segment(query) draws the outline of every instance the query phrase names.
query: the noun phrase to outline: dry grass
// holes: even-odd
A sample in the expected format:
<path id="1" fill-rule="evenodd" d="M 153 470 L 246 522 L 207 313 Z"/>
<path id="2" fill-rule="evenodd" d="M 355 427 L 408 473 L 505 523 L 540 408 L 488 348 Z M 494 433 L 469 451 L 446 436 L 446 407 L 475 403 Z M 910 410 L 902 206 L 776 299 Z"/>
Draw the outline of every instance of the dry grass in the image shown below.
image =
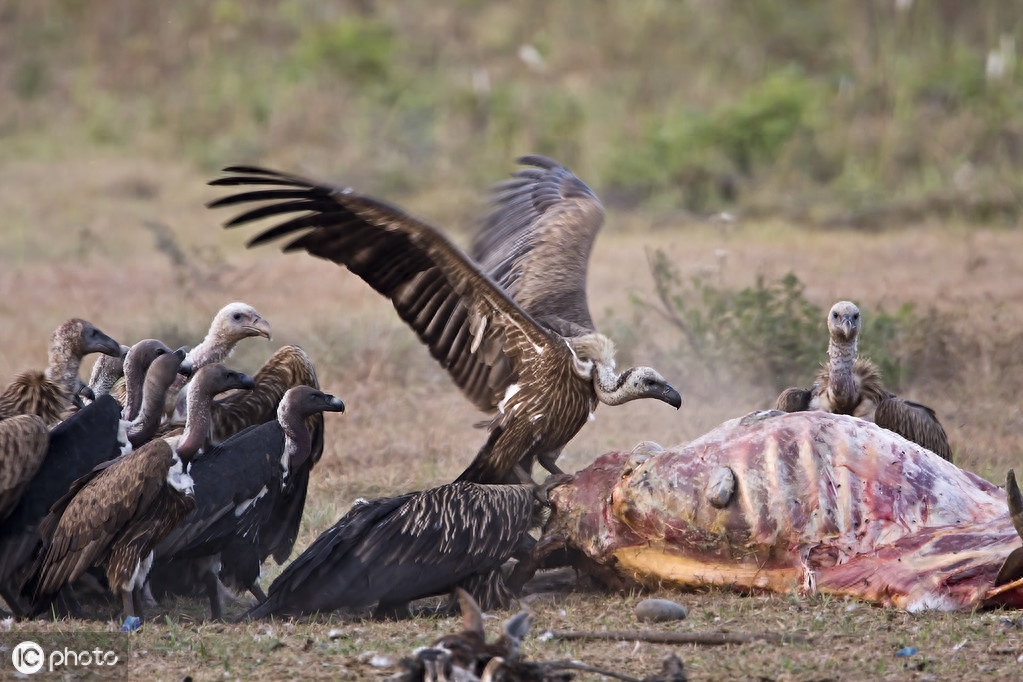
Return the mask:
<path id="1" fill-rule="evenodd" d="M 45 339 L 64 318 L 82 315 L 126 343 L 154 334 L 194 343 L 223 302 L 245 299 L 274 325 L 274 342 L 246 341 L 232 363 L 251 372 L 281 343 L 300 343 L 318 364 L 323 386 L 346 400 L 347 414 L 328 417 L 328 449 L 316 473 L 299 549 L 330 524 L 358 497 L 388 494 L 450 481 L 470 459 L 483 436 L 470 426 L 479 418 L 386 304 L 351 274 L 305 256 L 283 256 L 273 249 L 243 250 L 244 236 L 219 229 L 223 216 L 201 206 L 215 194 L 202 184 L 207 178 L 185 165 L 109 156 L 59 165 L 42 162 L 7 165 L 0 193 L 6 223 L 0 259 L 0 378 L 45 361 Z M 759 271 L 773 278 L 793 269 L 807 285 L 807 295 L 821 306 L 842 297 L 893 307 L 908 301 L 952 314 L 963 337 L 975 341 L 955 361 L 972 370 L 953 384 L 917 388 L 912 396 L 934 405 L 947 424 L 961 464 L 998 481 L 1023 452 L 1023 418 L 1016 390 L 1004 384 L 1018 373 L 1018 358 L 998 354 L 999 338 L 1018 340 L 1023 332 L 1023 233 L 933 223 L 876 234 L 810 232 L 780 223 L 729 226 L 662 219 L 651 229 L 642 215 L 614 215 L 593 256 L 590 280 L 591 305 L 601 327 L 621 336 L 628 360 L 659 362 L 687 399 L 680 413 L 656 403 L 603 408 L 566 449 L 561 464 L 572 471 L 606 450 L 630 448 L 644 438 L 671 445 L 695 437 L 727 418 L 769 405 L 775 397 L 743 385 L 717 386 L 705 382 L 706 374 L 671 361 L 677 338 L 654 319 L 637 319 L 629 296 L 650 296 L 645 249 L 665 247 L 684 273 L 719 271 L 723 284 L 746 286 Z M 809 644 L 754 644 L 711 650 L 688 646 L 527 641 L 527 654 L 544 659 L 571 657 L 638 675 L 652 673 L 669 650 L 679 654 L 694 679 L 867 679 L 1011 677 L 1017 674 L 1023 639 L 1014 613 L 909 614 L 831 600 L 781 595 L 752 597 L 711 592 L 690 595 L 664 594 L 688 604 L 692 615 L 673 629 L 800 633 L 812 636 Z M 185 601 L 169 605 L 138 634 L 116 641 L 133 651 L 121 672 L 132 678 L 248 679 L 381 677 L 394 668 L 370 666 L 368 651 L 396 659 L 458 624 L 452 619 L 420 619 L 401 623 L 339 622 L 226 625 L 202 623 L 203 604 Z M 638 628 L 630 608 L 638 596 L 584 592 L 557 595 L 534 603 L 537 634 L 547 629 Z M 144 223 L 154 219 L 167 226 L 187 258 L 186 267 L 174 266 Z M 105 630 L 103 623 L 15 624 L 19 632 Z M 916 646 L 920 653 L 905 660 L 894 655 L 903 646 Z M 330 640 L 331 628 L 341 628 L 342 637 Z"/>

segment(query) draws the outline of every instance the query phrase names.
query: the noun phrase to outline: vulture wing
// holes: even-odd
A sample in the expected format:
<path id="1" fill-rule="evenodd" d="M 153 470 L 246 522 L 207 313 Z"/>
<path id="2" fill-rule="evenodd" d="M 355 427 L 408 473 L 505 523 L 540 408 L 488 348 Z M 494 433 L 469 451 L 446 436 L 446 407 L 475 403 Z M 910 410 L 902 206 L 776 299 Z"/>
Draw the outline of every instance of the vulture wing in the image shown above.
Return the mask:
<path id="1" fill-rule="evenodd" d="M 497 185 L 492 196 L 493 209 L 473 245 L 471 254 L 485 272 L 539 322 L 568 337 L 595 331 L 588 307 L 585 290 L 588 262 L 594 240 L 603 222 L 604 208 L 593 191 L 569 170 L 546 157 L 533 155 L 520 158 L 518 162 L 532 167 L 514 173 L 513 177 Z"/>
<path id="2" fill-rule="evenodd" d="M 390 205 L 352 191 L 254 167 L 230 167 L 225 171 L 234 174 L 211 182 L 215 186 L 262 185 L 274 187 L 227 196 L 210 204 L 213 208 L 255 202 L 270 202 L 235 217 L 225 225 L 230 227 L 269 217 L 301 214 L 256 236 L 248 245 L 253 246 L 285 236 L 293 237 L 283 250 L 301 250 L 345 266 L 390 300 L 400 316 L 429 348 L 433 357 L 445 368 L 468 398 L 482 410 L 494 410 L 510 385 L 516 381 L 521 366 L 532 361 L 558 340 L 549 330 L 542 327 L 470 259 L 435 228 Z"/>
<path id="3" fill-rule="evenodd" d="M 33 413 L 11 417 L 0 422 L 0 521 L 4 520 L 19 501 L 29 483 L 40 467 L 47 453 L 49 434 L 45 423 L 42 418 Z"/>
<path id="4" fill-rule="evenodd" d="M 950 462 L 953 460 L 953 453 L 945 431 L 938 420 L 933 409 L 924 405 L 897 397 L 890 394 L 888 397 L 880 401 L 875 411 L 874 420 L 877 425 L 894 432 L 924 447 Z"/>

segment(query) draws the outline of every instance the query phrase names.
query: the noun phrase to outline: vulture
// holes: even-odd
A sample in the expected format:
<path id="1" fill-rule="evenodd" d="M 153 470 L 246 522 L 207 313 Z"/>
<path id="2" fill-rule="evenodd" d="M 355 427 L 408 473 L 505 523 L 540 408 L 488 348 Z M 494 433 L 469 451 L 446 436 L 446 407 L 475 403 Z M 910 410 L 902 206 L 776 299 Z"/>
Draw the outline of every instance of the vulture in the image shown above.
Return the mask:
<path id="1" fill-rule="evenodd" d="M 850 415 L 871 421 L 928 449 L 950 462 L 954 457 L 946 434 L 933 409 L 924 405 L 900 398 L 884 388 L 878 368 L 868 359 L 857 356 L 857 346 L 861 323 L 860 310 L 850 301 L 840 301 L 831 308 L 828 315 L 829 342 L 828 349 L 829 362 L 818 371 L 813 385 L 807 389 L 792 387 L 786 389 L 778 396 L 776 408 L 788 412 L 811 410 L 821 410 L 832 413 Z"/>
<path id="2" fill-rule="evenodd" d="M 279 575 L 268 590 L 268 598 L 245 615 L 254 619 L 275 615 L 297 615 L 330 612 L 339 609 L 360 609 L 376 605 L 376 616 L 398 615 L 412 600 L 451 592 L 455 587 L 464 586 L 485 609 L 507 606 L 512 595 L 505 589 L 500 568 L 513 554 L 528 552 L 534 542 L 527 532 L 533 524 L 536 486 L 530 485 L 484 485 L 461 481 L 423 491 L 369 501 L 360 500 L 333 526 L 325 531 Z"/>
<path id="3" fill-rule="evenodd" d="M 49 432 L 44 456 L 38 471 L 28 484 L 9 517 L 0 524 L 0 593 L 12 609 L 22 613 L 16 598 L 24 569 L 29 565 L 40 542 L 38 527 L 52 505 L 66 493 L 76 479 L 87 474 L 96 466 L 130 450 L 134 435 L 136 445 L 141 444 L 140 434 L 146 432 L 151 436 L 162 414 L 163 398 L 173 376 L 163 379 L 154 374 L 145 390 L 151 395 L 152 406 L 146 418 L 130 423 L 121 420 L 122 408 L 111 395 L 99 394 L 94 401 L 72 414 Z M 141 394 L 145 371 L 156 357 L 171 350 L 157 340 L 143 340 L 132 347 L 133 352 L 125 355 L 124 371 L 138 376 L 137 389 L 133 387 L 129 392 Z M 1 430 L 10 419 L 0 423 Z M 178 356 L 185 357 L 182 349 Z"/>
<path id="4" fill-rule="evenodd" d="M 208 431 L 209 408 L 215 394 L 228 390 L 252 386 L 252 378 L 214 363 L 196 371 L 189 388 L 189 410 L 183 435 L 172 439 L 155 439 L 124 456 L 99 466 L 75 482 L 67 494 L 55 503 L 39 528 L 44 547 L 24 588 L 36 604 L 50 599 L 92 566 L 104 566 L 110 591 L 121 596 L 126 629 L 134 629 L 140 604 L 134 594 L 141 589 L 152 562 L 152 550 L 194 507 L 192 479 L 187 472 L 189 463 L 200 453 Z M 153 363 L 148 374 L 159 373 L 169 386 L 183 361 L 181 351 L 160 356 Z"/>
<path id="5" fill-rule="evenodd" d="M 493 209 L 479 235 L 470 258 L 439 230 L 386 203 L 354 191 L 256 167 L 237 166 L 224 169 L 230 175 L 211 181 L 211 185 L 259 187 L 217 199 L 210 208 L 263 202 L 226 223 L 227 228 L 274 216 L 288 219 L 250 239 L 249 247 L 288 236 L 284 251 L 302 250 L 346 267 L 387 298 L 464 393 L 479 409 L 493 413 L 487 440 L 458 480 L 481 483 L 528 482 L 534 460 L 556 474 L 559 451 L 583 426 L 599 403 L 615 405 L 640 398 L 655 398 L 679 408 L 682 398 L 658 372 L 645 366 L 616 371 L 613 342 L 595 330 L 584 292 L 590 249 L 605 213 L 596 195 L 569 170 L 542 156 L 527 156 L 519 161 L 530 166 L 495 189 Z"/>
<path id="6" fill-rule="evenodd" d="M 313 438 L 307 423 L 308 418 L 326 411 L 344 412 L 344 403 L 339 399 L 309 386 L 298 386 L 288 390 L 281 401 L 275 420 L 247 428 L 209 450 L 192 462 L 189 472 L 194 482 L 195 509 L 155 548 L 153 580 L 158 576 L 161 563 L 173 567 L 176 559 L 207 559 L 203 582 L 210 602 L 212 619 L 221 620 L 223 616 L 217 572 L 218 556 L 229 552 L 232 588 L 250 589 L 257 598 L 266 599 L 258 585 L 261 564 L 277 547 L 264 545 L 277 535 L 268 529 L 281 521 L 273 515 L 278 502 L 291 482 L 289 474 L 309 460 L 313 449 Z"/>
<path id="7" fill-rule="evenodd" d="M 50 427 L 59 422 L 73 405 L 83 384 L 78 374 L 83 356 L 96 352 L 120 357 L 121 345 L 87 321 L 74 317 L 61 325 L 53 333 L 48 350 L 48 364 L 44 371 L 27 371 L 17 376 L 0 395 L 0 420 L 18 414 L 38 414 Z"/>
<path id="8" fill-rule="evenodd" d="M 221 363 L 228 358 L 239 341 L 249 337 L 260 336 L 271 340 L 271 328 L 269 322 L 264 318 L 250 305 L 239 302 L 233 302 L 223 307 L 215 316 L 207 333 L 202 342 L 191 349 L 186 357 L 195 371 L 208 364 Z M 187 393 L 180 393 L 186 381 L 180 377 L 171 388 L 168 394 L 168 403 L 171 407 L 170 422 L 181 423 L 185 420 Z"/>

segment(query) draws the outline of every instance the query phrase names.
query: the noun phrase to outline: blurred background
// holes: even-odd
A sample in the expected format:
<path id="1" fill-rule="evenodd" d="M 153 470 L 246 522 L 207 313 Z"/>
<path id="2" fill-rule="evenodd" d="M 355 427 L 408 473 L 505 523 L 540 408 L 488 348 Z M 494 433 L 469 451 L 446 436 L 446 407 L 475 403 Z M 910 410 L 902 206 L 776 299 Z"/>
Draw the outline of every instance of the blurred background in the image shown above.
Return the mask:
<path id="1" fill-rule="evenodd" d="M 124 342 L 157 335 L 171 343 L 197 343 L 220 305 L 237 298 L 253 304 L 275 325 L 274 343 L 299 342 L 321 363 L 323 383 L 356 408 L 337 420 L 338 439 L 322 479 L 341 497 L 441 481 L 459 472 L 483 439 L 468 426 L 478 418 L 380 297 L 337 267 L 267 249 L 244 251 L 245 236 L 218 229 L 227 216 L 202 207 L 218 194 L 204 185 L 226 164 L 257 163 L 357 187 L 425 216 L 466 244 L 487 187 L 513 170 L 516 156 L 542 152 L 569 166 L 598 192 L 610 212 L 590 273 L 591 305 L 599 325 L 620 345 L 620 361 L 656 365 L 688 398 L 678 415 L 643 407 L 605 408 L 566 451 L 569 469 L 608 448 L 627 448 L 647 437 L 669 443 L 693 437 L 725 419 L 771 405 L 781 387 L 809 382 L 827 347 L 824 313 L 840 297 L 858 301 L 866 321 L 862 350 L 881 365 L 892 388 L 938 409 L 962 464 L 998 481 L 1023 452 L 1023 236 L 1023 74 L 1017 60 L 1023 28 L 1023 3 L 1006 0 L 836 0 L 828 3 L 791 0 L 478 1 L 378 3 L 311 0 L 217 0 L 147 4 L 130 0 L 3 0 L 0 11 L 0 378 L 44 361 L 47 335 L 67 316 L 89 317 Z M 272 348 L 247 343 L 234 359 L 252 372 Z M 412 457 L 423 470 L 395 472 L 389 463 Z M 404 441 L 380 426 L 402 429 Z"/>

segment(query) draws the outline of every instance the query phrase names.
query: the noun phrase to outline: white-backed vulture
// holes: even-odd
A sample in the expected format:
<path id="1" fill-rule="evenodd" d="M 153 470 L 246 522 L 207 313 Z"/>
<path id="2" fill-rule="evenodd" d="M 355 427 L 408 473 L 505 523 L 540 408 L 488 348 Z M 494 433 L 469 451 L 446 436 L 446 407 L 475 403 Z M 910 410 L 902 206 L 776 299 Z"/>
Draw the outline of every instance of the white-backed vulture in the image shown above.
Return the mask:
<path id="1" fill-rule="evenodd" d="M 308 417 L 328 411 L 344 412 L 344 404 L 340 399 L 308 386 L 300 386 L 289 389 L 280 402 L 277 419 L 241 431 L 193 460 L 189 470 L 194 482 L 195 508 L 154 550 L 154 568 L 151 578 L 155 583 L 163 563 L 175 574 L 175 559 L 205 559 L 206 570 L 203 582 L 211 606 L 211 618 L 223 619 L 217 564 L 234 569 L 224 578 L 234 590 L 249 590 L 258 598 L 265 598 L 258 585 L 261 564 L 276 548 L 265 546 L 268 524 L 281 521 L 273 514 L 290 481 L 290 473 L 307 462 L 312 454 L 313 436 L 307 424 Z"/>
<path id="2" fill-rule="evenodd" d="M 369 501 L 359 500 L 335 525 L 325 531 L 279 575 L 268 590 L 268 598 L 245 615 L 250 618 L 325 613 L 340 609 L 360 609 L 376 605 L 377 615 L 396 615 L 412 600 L 450 592 L 459 585 L 468 589 L 485 609 L 507 606 L 512 596 L 504 587 L 500 567 L 516 552 L 527 552 L 534 541 L 528 536 L 536 507 L 534 485 L 482 485 L 469 482 L 456 482 L 428 490 Z"/>
<path id="3" fill-rule="evenodd" d="M 498 412 L 489 423 L 489 438 L 459 480 L 496 484 L 525 479 L 535 459 L 553 473 L 559 451 L 582 427 L 600 402 L 615 405 L 639 398 L 656 398 L 679 408 L 682 397 L 654 370 L 643 366 L 616 372 L 613 342 L 595 331 L 586 303 L 585 286 L 588 257 L 605 212 L 593 192 L 568 170 L 546 158 L 531 155 L 519 161 L 532 166 L 496 189 L 494 210 L 478 240 L 479 264 L 454 245 L 438 229 L 390 205 L 354 191 L 259 168 L 243 166 L 224 169 L 231 174 L 210 183 L 217 186 L 267 186 L 214 200 L 211 207 L 269 201 L 232 219 L 225 226 L 232 227 L 264 218 L 299 214 L 251 239 L 250 247 L 289 235 L 284 251 L 302 250 L 346 267 L 387 298 L 464 393 L 481 410 Z"/>
<path id="4" fill-rule="evenodd" d="M 861 324 L 860 310 L 850 301 L 840 301 L 831 308 L 828 315 L 829 342 L 828 349 L 829 361 L 819 371 L 810 389 L 791 387 L 780 393 L 776 403 L 777 409 L 789 412 L 808 410 L 817 410 L 860 417 L 896 433 L 928 449 L 951 462 L 953 458 L 953 452 L 945 432 L 932 409 L 924 405 L 900 398 L 884 388 L 878 368 L 871 361 L 856 354 Z"/>
<path id="5" fill-rule="evenodd" d="M 31 370 L 18 375 L 0 395 L 0 420 L 18 414 L 38 414 L 50 427 L 60 421 L 71 407 L 83 384 L 78 373 L 83 356 L 96 352 L 120 357 L 121 345 L 85 320 L 73 318 L 60 325 L 53 333 L 48 349 L 48 364 L 43 372 Z"/>
<path id="6" fill-rule="evenodd" d="M 184 434 L 178 438 L 153 440 L 127 455 L 100 466 L 74 483 L 68 493 L 54 505 L 40 527 L 44 548 L 26 585 L 26 591 L 37 604 L 50 598 L 92 566 L 104 566 L 109 587 L 114 594 L 120 594 L 125 618 L 135 617 L 141 605 L 132 594 L 141 588 L 152 562 L 152 550 L 194 507 L 191 478 L 187 472 L 189 462 L 200 453 L 208 428 L 209 410 L 214 395 L 226 390 L 252 386 L 252 378 L 214 363 L 196 371 L 189 389 L 189 408 Z M 179 353 L 163 354 L 152 362 L 149 374 L 159 372 L 171 382 L 182 362 Z M 126 619 L 125 628 L 133 629 L 132 621 Z"/>

